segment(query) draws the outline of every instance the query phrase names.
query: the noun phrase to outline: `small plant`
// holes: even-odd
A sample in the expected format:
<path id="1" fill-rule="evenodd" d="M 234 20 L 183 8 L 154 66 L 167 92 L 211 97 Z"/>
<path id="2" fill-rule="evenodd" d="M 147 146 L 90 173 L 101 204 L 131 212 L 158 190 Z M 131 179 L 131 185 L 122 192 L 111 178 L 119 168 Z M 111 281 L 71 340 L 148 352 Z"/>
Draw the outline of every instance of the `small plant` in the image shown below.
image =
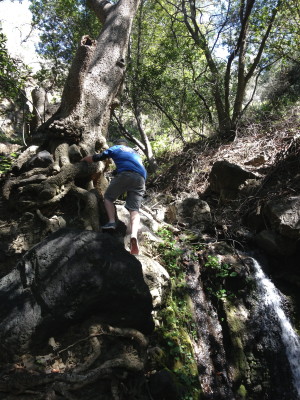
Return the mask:
<path id="1" fill-rule="evenodd" d="M 205 267 L 209 267 L 215 269 L 219 268 L 220 267 L 220 263 L 217 257 L 215 256 L 208 255 L 207 258 L 207 262 L 205 263 Z"/>
<path id="2" fill-rule="evenodd" d="M 162 261 L 169 273 L 171 277 L 179 275 L 182 268 L 180 264 L 180 259 L 183 252 L 179 247 L 173 233 L 169 229 L 163 228 L 158 231 L 158 235 L 163 239 L 163 243 L 159 245 L 158 251 L 161 257 Z"/>
<path id="3" fill-rule="evenodd" d="M 210 255 L 207 257 L 208 259 L 209 260 L 205 263 L 205 267 L 208 267 L 214 269 L 218 271 L 216 274 L 217 277 L 223 277 L 221 278 L 232 277 L 237 276 L 237 273 L 231 268 L 233 267 L 228 264 L 224 263 L 220 263 L 217 257 L 215 256 L 210 256 Z"/>
<path id="4" fill-rule="evenodd" d="M 209 269 L 213 271 L 214 275 L 214 278 L 220 278 L 212 280 L 212 287 L 209 287 L 208 290 L 211 294 L 221 301 L 225 301 L 230 298 L 234 298 L 235 296 L 234 294 L 225 288 L 227 279 L 233 277 L 237 276 L 237 273 L 233 269 L 231 265 L 225 263 L 221 263 L 217 257 L 209 255 L 208 254 L 207 261 L 204 266 Z"/>
<path id="5" fill-rule="evenodd" d="M 15 158 L 17 158 L 18 155 L 16 153 L 12 153 L 8 156 L 0 155 L 0 174 L 3 174 L 10 170 L 13 162 Z"/>
<path id="6" fill-rule="evenodd" d="M 167 358 L 163 367 L 171 370 L 175 373 L 177 381 L 187 390 L 182 400 L 194 400 L 198 399 L 200 390 L 198 376 L 197 367 L 193 352 L 192 340 L 197 338 L 197 328 L 188 302 L 187 287 L 185 275 L 185 268 L 182 258 L 183 251 L 180 247 L 179 243 L 173 233 L 165 227 L 159 230 L 158 234 L 163 240 L 158 249 L 161 262 L 169 273 L 172 285 L 172 290 L 167 301 L 166 305 L 159 313 L 159 318 L 161 322 L 160 327 L 155 330 L 157 334 L 161 345 L 167 355 Z"/>

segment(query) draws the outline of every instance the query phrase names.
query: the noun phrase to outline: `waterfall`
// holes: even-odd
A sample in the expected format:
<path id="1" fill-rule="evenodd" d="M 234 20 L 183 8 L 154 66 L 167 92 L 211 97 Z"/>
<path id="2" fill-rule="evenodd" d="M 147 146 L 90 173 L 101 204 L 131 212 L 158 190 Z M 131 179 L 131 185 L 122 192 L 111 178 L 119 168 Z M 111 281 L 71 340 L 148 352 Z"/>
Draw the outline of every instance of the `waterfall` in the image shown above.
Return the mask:
<path id="1" fill-rule="evenodd" d="M 261 300 L 264 304 L 272 309 L 278 320 L 279 325 L 281 329 L 282 341 L 285 347 L 286 354 L 288 359 L 293 376 L 294 386 L 300 398 L 300 339 L 294 330 L 282 307 L 282 302 L 281 295 L 272 282 L 267 278 L 258 262 L 254 259 L 251 259 L 255 270 L 255 277 L 257 281 L 258 289 L 261 296 Z"/>

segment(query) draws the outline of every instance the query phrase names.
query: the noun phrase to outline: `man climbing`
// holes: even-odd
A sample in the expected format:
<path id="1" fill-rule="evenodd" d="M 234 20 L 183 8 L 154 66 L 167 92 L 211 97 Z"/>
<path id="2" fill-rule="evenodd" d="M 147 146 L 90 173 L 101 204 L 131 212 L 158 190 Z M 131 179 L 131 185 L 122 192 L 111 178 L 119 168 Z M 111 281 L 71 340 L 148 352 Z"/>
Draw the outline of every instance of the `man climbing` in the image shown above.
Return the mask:
<path id="1" fill-rule="evenodd" d="M 123 194 L 127 193 L 125 206 L 128 210 L 130 214 L 130 230 L 131 234 L 130 243 L 130 252 L 135 255 L 139 254 L 139 249 L 137 237 L 140 221 L 140 216 L 139 211 L 145 190 L 145 182 L 147 175 L 146 170 L 139 155 L 130 147 L 125 139 L 120 139 L 115 142 L 115 145 L 102 152 L 101 154 L 95 154 L 92 156 L 83 157 L 82 161 L 91 162 L 96 162 L 110 158 L 115 162 L 117 173 L 110 183 L 104 195 L 104 204 L 109 220 L 107 224 L 102 226 L 102 230 L 112 230 L 116 228 L 116 219 L 114 201 Z"/>

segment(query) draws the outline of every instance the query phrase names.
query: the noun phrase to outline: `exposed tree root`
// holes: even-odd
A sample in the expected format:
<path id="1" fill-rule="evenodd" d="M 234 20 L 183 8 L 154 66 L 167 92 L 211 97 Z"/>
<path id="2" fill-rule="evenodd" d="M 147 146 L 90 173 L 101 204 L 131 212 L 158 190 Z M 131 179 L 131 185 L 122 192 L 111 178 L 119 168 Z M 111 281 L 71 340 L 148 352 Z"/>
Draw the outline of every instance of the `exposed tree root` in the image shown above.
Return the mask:
<path id="1" fill-rule="evenodd" d="M 96 191 L 88 191 L 84 189 L 78 187 L 72 184 L 72 192 L 77 196 L 84 201 L 85 206 L 82 212 L 82 218 L 84 226 L 84 229 L 89 230 L 99 231 L 99 214 L 97 194 Z"/>
<path id="2" fill-rule="evenodd" d="M 69 151 L 69 145 L 66 143 L 62 143 L 58 145 L 57 146 L 55 150 L 54 155 L 55 162 L 53 168 L 58 171 L 60 170 L 60 166 L 64 166 L 68 164 L 70 164 Z"/>
<path id="3" fill-rule="evenodd" d="M 56 392 L 67 399 L 74 400 L 77 398 L 69 392 L 75 392 L 102 379 L 107 379 L 111 380 L 111 391 L 112 399 L 116 400 L 120 400 L 119 391 L 120 381 L 126 378 L 128 373 L 141 373 L 144 369 L 145 355 L 148 342 L 147 338 L 140 332 L 134 329 L 120 328 L 97 324 L 90 327 L 88 336 L 57 352 L 57 357 L 86 341 L 90 341 L 91 347 L 91 352 L 82 364 L 78 365 L 69 372 L 59 373 L 54 372 L 47 374 L 20 368 L 12 370 L 7 374 L 2 374 L 0 381 L 0 392 L 19 394 L 33 394 L 37 396 L 42 393 L 35 390 L 40 386 L 47 400 L 56 400 Z M 117 357 L 105 361 L 93 369 L 89 369 L 101 355 L 102 336 L 114 336 L 133 340 L 140 351 L 136 351 L 132 346 L 124 346 L 125 351 Z"/>
<path id="4" fill-rule="evenodd" d="M 101 337 L 99 340 L 99 336 L 100 336 L 98 327 L 94 326 L 91 326 L 89 330 L 90 331 L 90 335 L 89 337 L 91 346 L 93 351 L 92 352 L 87 358 L 84 363 L 81 364 L 74 368 L 74 372 L 78 373 L 87 370 L 96 360 L 100 355 L 101 353 L 101 342 L 102 344 Z"/>
<path id="5" fill-rule="evenodd" d="M 47 168 L 40 168 L 28 171 L 15 178 L 13 176 L 5 185 L 3 191 L 4 198 L 9 201 L 11 208 L 18 204 L 18 210 L 29 210 L 37 208 L 42 209 L 37 213 L 41 220 L 46 223 L 47 228 L 52 233 L 55 229 L 51 226 L 50 220 L 46 221 L 41 214 L 43 208 L 53 204 L 58 203 L 70 192 L 79 198 L 84 206 L 79 208 L 82 210 L 81 221 L 84 229 L 90 230 L 99 231 L 99 202 L 102 198 L 105 185 L 103 173 L 106 167 L 106 163 L 93 163 L 79 162 L 71 165 L 67 152 L 68 146 L 63 144 L 55 148 L 59 152 L 58 161 Z M 76 185 L 76 181 L 81 180 L 86 182 L 85 188 Z M 93 180 L 97 175 L 97 184 L 100 179 L 101 184 L 97 185 L 97 190 L 94 189 Z M 54 169 L 56 173 L 53 175 Z"/>
<path id="6" fill-rule="evenodd" d="M 46 225 L 45 228 L 46 232 L 54 232 L 57 230 L 66 226 L 66 222 L 65 221 L 62 217 L 54 215 L 50 219 L 44 216 L 38 208 L 36 211 L 37 216 L 41 219 L 40 220 Z"/>

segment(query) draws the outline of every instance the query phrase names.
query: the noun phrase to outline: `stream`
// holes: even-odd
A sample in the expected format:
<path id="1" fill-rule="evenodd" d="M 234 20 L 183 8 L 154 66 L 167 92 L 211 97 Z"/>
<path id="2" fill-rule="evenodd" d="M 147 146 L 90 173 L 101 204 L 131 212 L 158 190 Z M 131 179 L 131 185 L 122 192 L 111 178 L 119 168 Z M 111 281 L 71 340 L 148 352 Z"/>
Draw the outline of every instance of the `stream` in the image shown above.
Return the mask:
<path id="1" fill-rule="evenodd" d="M 264 272 L 261 265 L 254 258 L 246 257 L 244 269 L 249 271 L 244 283 L 248 285 L 244 294 L 233 302 L 234 317 L 225 314 L 229 308 L 225 304 L 221 305 L 207 295 L 207 283 L 203 278 L 201 272 L 202 267 L 196 263 L 190 266 L 187 272 L 187 285 L 194 309 L 194 315 L 198 328 L 198 339 L 194 344 L 194 352 L 198 367 L 199 379 L 202 390 L 201 399 L 230 400 L 300 400 L 300 340 L 292 325 L 285 311 L 288 302 Z M 239 330 L 232 325 L 232 321 L 238 322 Z"/>
<path id="2" fill-rule="evenodd" d="M 258 289 L 262 301 L 265 306 L 271 309 L 276 316 L 281 330 L 281 336 L 282 340 L 293 377 L 294 387 L 300 399 L 300 341 L 299 337 L 293 328 L 282 307 L 282 296 L 270 279 L 266 276 L 258 262 L 254 259 L 252 259 Z"/>

